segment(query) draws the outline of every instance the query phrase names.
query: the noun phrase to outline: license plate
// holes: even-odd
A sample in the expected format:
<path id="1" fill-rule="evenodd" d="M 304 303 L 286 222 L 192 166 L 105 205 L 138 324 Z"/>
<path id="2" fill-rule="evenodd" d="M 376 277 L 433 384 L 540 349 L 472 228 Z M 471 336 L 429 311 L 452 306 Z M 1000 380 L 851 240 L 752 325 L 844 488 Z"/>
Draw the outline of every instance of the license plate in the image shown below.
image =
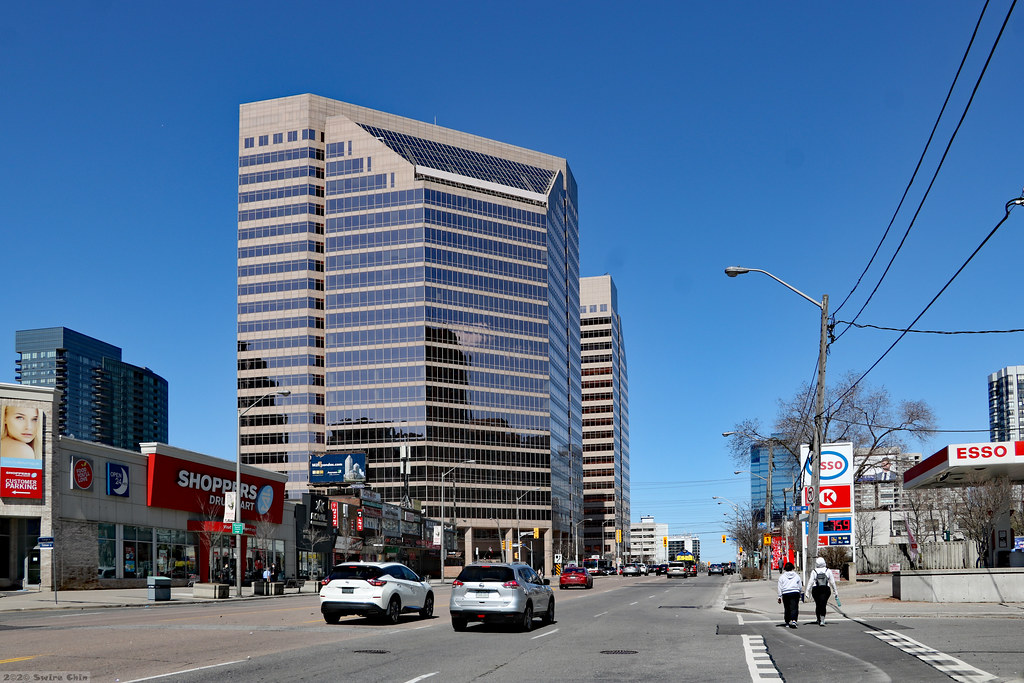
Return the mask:
<path id="1" fill-rule="evenodd" d="M 487 591 L 479 591 L 475 592 L 474 597 L 479 598 L 488 598 L 491 592 Z"/>
<path id="2" fill-rule="evenodd" d="M 343 587 L 342 589 L 342 593 L 345 594 L 350 594 L 354 593 L 354 588 L 350 587 Z"/>

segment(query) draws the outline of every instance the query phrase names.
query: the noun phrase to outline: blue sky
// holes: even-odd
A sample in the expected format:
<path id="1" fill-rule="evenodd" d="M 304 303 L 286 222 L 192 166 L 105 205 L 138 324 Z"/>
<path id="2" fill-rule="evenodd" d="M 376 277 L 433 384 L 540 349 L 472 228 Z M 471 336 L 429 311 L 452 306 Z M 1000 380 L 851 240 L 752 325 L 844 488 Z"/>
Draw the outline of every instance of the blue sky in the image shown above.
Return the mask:
<path id="1" fill-rule="evenodd" d="M 610 273 L 618 286 L 630 371 L 632 512 L 669 523 L 671 533 L 701 533 L 705 559 L 728 560 L 734 550 L 719 543 L 724 511 L 709 496 L 747 500 L 748 480 L 735 475 L 720 433 L 746 417 L 771 423 L 777 403 L 813 377 L 818 338 L 818 309 L 762 275 L 725 278 L 728 264 L 767 269 L 815 298 L 829 293 L 834 309 L 850 291 L 883 234 L 917 162 L 982 10 L 981 1 L 914 3 L 410 3 L 138 3 L 65 1 L 11 5 L 0 28 L 0 118 L 4 256 L 0 340 L 9 350 L 0 381 L 14 381 L 14 330 L 63 325 L 123 347 L 125 361 L 150 367 L 171 382 L 171 444 L 234 459 L 236 113 L 241 102 L 311 92 L 566 157 L 580 186 L 581 265 L 584 276 Z M 1004 215 L 1004 206 L 1024 185 L 1020 66 L 1024 61 L 1024 21 L 1012 16 L 938 178 L 901 252 L 860 322 L 895 328 L 909 324 Z M 867 378 L 899 398 L 927 400 L 944 429 L 987 429 L 986 374 L 1023 361 L 1019 334 L 1002 335 L 908 335 Z M 982 330 L 1024 327 L 1014 301 L 1014 254 L 1024 231 L 1024 210 L 1017 210 L 918 324 L 921 329 Z M 886 263 L 907 226 L 974 86 L 1011 3 L 992 2 L 919 178 L 880 253 Z M 852 329 L 830 349 L 829 378 L 868 368 L 894 340 L 894 333 Z M 986 434 L 940 434 L 919 449 L 928 454 L 951 442 L 985 441 Z M 838 315 L 848 321 L 871 289 L 865 285 Z M 865 280 L 872 287 L 882 269 L 876 265 Z"/>

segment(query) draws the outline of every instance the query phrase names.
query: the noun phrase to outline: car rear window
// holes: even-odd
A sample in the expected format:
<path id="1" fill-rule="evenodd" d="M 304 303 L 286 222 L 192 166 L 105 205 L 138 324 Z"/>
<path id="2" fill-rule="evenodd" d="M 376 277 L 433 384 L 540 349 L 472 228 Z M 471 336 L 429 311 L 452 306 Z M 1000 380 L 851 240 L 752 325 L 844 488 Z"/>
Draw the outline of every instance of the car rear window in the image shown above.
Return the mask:
<path id="1" fill-rule="evenodd" d="M 461 582 L 505 582 L 514 580 L 514 571 L 509 567 L 480 565 L 482 566 L 468 566 L 463 569 L 458 578 Z"/>
<path id="2" fill-rule="evenodd" d="M 573 567 L 571 568 L 566 568 L 562 573 L 569 574 L 584 574 L 585 572 L 582 568 Z"/>
<path id="3" fill-rule="evenodd" d="M 381 568 L 375 566 L 353 565 L 341 565 L 335 567 L 330 574 L 328 580 L 353 579 L 358 579 L 365 580 L 379 577 L 383 573 Z"/>

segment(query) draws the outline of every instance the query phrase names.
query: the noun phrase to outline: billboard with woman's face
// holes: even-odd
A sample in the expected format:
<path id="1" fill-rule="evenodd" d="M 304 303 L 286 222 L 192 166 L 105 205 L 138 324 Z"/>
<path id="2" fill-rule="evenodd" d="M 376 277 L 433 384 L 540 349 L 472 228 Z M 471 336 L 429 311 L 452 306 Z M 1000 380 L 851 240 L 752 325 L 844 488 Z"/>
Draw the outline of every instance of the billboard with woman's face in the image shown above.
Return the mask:
<path id="1" fill-rule="evenodd" d="M 47 422 L 47 415 L 43 408 L 28 402 L 1 402 L 0 407 L 0 497 L 41 499 L 43 488 L 43 442 L 44 426 Z"/>

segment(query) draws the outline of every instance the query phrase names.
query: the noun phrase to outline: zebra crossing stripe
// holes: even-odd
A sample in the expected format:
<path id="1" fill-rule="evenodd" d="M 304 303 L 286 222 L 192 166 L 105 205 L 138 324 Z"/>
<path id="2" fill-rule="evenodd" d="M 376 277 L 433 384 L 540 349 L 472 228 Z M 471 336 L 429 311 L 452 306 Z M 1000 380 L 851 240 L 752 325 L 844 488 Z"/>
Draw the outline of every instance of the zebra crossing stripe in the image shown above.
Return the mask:
<path id="1" fill-rule="evenodd" d="M 996 680 L 996 676 L 976 668 L 956 658 L 933 649 L 896 631 L 888 630 L 870 630 L 866 632 L 906 653 L 916 657 L 954 680 L 964 683 L 979 683 Z"/>
<path id="2" fill-rule="evenodd" d="M 743 646 L 749 673 L 753 682 L 764 681 L 782 681 L 783 679 L 770 656 L 762 636 L 748 635 L 743 635 Z"/>

